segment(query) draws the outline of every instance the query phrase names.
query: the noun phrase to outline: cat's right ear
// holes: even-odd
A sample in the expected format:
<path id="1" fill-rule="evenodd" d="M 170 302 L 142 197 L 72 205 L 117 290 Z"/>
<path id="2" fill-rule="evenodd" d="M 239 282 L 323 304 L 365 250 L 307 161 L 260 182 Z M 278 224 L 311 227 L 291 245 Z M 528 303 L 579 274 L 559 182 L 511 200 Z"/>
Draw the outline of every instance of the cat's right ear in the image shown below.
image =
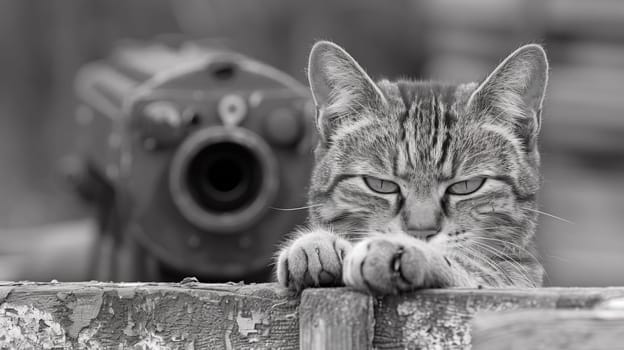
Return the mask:
<path id="1" fill-rule="evenodd" d="M 329 141 L 333 132 L 338 128 L 340 123 L 355 118 L 367 108 L 376 109 L 387 103 L 386 98 L 378 87 L 359 65 L 346 51 L 336 44 L 326 41 L 319 41 L 313 47 L 310 54 L 308 69 L 308 77 L 313 97 L 317 110 L 317 125 L 322 141 Z"/>

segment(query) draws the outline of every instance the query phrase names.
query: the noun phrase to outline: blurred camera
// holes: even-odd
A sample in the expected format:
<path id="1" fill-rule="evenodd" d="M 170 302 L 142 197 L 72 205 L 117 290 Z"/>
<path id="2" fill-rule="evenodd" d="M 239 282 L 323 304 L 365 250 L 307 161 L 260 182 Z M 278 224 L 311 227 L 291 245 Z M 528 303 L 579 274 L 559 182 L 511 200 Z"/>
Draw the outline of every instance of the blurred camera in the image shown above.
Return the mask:
<path id="1" fill-rule="evenodd" d="M 114 254 L 132 247 L 132 262 L 112 270 L 137 270 L 133 274 L 107 279 L 142 279 L 167 280 L 186 275 L 196 275 L 207 281 L 232 280 L 256 276 L 251 280 L 265 280 L 273 253 L 283 236 L 305 220 L 305 211 L 280 211 L 274 209 L 305 206 L 314 140 L 312 106 L 307 88 L 285 73 L 238 53 L 192 42 L 169 44 L 158 42 L 126 42 L 115 49 L 108 59 L 83 66 L 76 79 L 76 90 L 81 103 L 76 112 L 78 160 L 71 169 L 73 182 L 80 195 L 97 205 L 101 236 L 114 242 L 110 259 L 120 265 L 121 258 Z M 160 275 L 145 273 L 156 264 Z"/>

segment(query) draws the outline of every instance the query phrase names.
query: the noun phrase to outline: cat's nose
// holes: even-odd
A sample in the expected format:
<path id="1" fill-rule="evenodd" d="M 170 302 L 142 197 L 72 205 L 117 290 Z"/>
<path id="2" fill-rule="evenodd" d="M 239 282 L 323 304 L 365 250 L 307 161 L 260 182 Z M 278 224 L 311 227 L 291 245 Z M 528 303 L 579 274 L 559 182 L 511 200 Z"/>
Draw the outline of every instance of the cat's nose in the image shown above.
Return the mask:
<path id="1" fill-rule="evenodd" d="M 409 235 L 419 239 L 427 241 L 429 240 L 439 233 L 439 229 L 435 229 L 431 228 L 432 229 L 408 229 L 407 232 Z"/>

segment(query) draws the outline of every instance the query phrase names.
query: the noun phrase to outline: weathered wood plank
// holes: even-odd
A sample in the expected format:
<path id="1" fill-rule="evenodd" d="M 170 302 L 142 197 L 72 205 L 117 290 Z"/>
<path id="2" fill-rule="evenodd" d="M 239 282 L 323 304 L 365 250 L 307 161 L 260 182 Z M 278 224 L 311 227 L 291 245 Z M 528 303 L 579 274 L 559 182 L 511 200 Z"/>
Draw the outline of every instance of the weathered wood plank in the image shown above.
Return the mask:
<path id="1" fill-rule="evenodd" d="M 624 310 L 602 310 L 534 310 L 516 311 L 498 314 L 477 315 L 473 321 L 473 350 L 523 350 L 527 349 L 562 350 L 590 349 L 594 350 L 621 349 L 624 345 L 622 341 L 624 337 Z"/>
<path id="2" fill-rule="evenodd" d="M 369 295 L 340 288 L 331 289 L 309 289 L 304 291 L 301 298 L 300 315 L 300 350 L 321 350 L 325 349 L 346 350 L 364 350 L 372 348 L 374 327 L 374 315 L 373 298 Z"/>
<path id="3" fill-rule="evenodd" d="M 590 308 L 605 300 L 624 295 L 624 288 L 542 288 L 517 290 L 505 289 L 484 289 L 480 290 L 468 289 L 426 290 L 407 295 L 387 297 L 377 301 L 375 312 L 375 328 L 374 347 L 380 349 L 468 349 L 472 340 L 470 322 L 476 312 L 485 311 L 499 312 L 510 310 L 529 309 Z"/>
<path id="4" fill-rule="evenodd" d="M 306 290 L 299 300 L 274 284 L 245 285 L 237 284 L 204 284 L 191 282 L 174 284 L 138 283 L 117 284 L 96 282 L 76 283 L 22 283 L 0 282 L 0 348 L 35 348 L 82 349 L 129 348 L 150 349 L 161 348 L 182 349 L 299 349 L 335 348 L 340 349 L 365 349 L 373 347 L 379 349 L 468 349 L 472 339 L 471 321 L 477 312 L 488 311 L 493 312 L 528 309 L 588 309 L 596 306 L 613 308 L 612 304 L 604 301 L 624 296 L 624 288 L 592 288 L 578 289 L 552 288 L 516 290 L 470 290 L 466 289 L 426 290 L 399 296 L 375 298 L 343 288 Z"/>
<path id="5" fill-rule="evenodd" d="M 91 283 L 48 284 L 30 283 L 0 283 L 0 348 L 65 349 L 89 349 L 128 348 L 151 349 L 299 349 L 298 299 L 288 297 L 283 290 L 272 284 L 253 285 L 188 283 L 184 284 L 112 284 L 95 282 Z"/>

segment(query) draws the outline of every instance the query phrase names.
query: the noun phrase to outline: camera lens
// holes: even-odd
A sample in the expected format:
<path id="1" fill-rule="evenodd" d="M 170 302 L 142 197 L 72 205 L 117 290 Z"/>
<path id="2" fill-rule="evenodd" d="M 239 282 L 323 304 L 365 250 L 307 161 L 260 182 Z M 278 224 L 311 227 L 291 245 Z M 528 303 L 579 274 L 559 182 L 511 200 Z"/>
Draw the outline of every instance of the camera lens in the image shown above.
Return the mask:
<path id="1" fill-rule="evenodd" d="M 227 212 L 243 208 L 255 198 L 259 191 L 263 176 L 260 162 L 249 149 L 241 144 L 229 142 L 224 142 L 208 145 L 198 152 L 189 164 L 186 180 L 192 197 L 203 209 L 215 212 Z"/>
<path id="2" fill-rule="evenodd" d="M 275 198 L 279 188 L 279 174 L 276 160 L 271 149 L 261 137 L 253 132 L 244 128 L 213 126 L 199 129 L 190 135 L 177 149 L 172 159 L 169 176 L 169 187 L 172 199 L 184 218 L 201 229 L 211 233 L 228 233 L 239 232 L 254 225 L 262 216 Z"/>

